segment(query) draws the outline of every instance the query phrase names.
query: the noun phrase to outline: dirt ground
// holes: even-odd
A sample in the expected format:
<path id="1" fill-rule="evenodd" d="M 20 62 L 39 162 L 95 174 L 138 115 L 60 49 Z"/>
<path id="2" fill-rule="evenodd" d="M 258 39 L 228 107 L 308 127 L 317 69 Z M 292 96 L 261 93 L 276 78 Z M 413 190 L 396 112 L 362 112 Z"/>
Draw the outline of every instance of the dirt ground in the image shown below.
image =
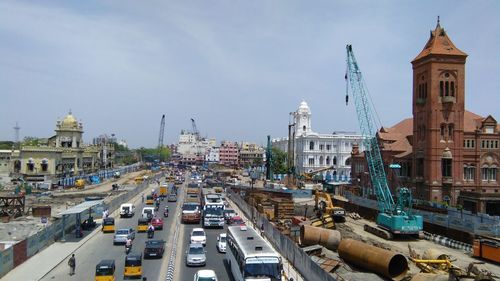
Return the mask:
<path id="1" fill-rule="evenodd" d="M 51 220 L 46 224 L 41 223 L 41 218 L 37 217 L 32 217 L 30 207 L 40 205 L 51 205 L 51 216 L 54 217 L 59 213 L 84 201 L 86 197 L 90 196 L 103 197 L 105 201 L 111 200 L 126 190 L 134 184 L 134 177 L 145 174 L 144 170 L 123 175 L 120 179 L 112 179 L 97 185 L 87 186 L 82 190 L 73 189 L 61 190 L 52 190 L 48 192 L 43 192 L 36 190 L 31 194 L 26 196 L 25 211 L 29 211 L 27 215 L 18 218 L 12 219 L 7 223 L 0 223 L 0 241 L 19 241 L 36 233 L 51 223 Z M 112 191 L 112 186 L 115 182 L 120 185 L 119 191 Z"/>

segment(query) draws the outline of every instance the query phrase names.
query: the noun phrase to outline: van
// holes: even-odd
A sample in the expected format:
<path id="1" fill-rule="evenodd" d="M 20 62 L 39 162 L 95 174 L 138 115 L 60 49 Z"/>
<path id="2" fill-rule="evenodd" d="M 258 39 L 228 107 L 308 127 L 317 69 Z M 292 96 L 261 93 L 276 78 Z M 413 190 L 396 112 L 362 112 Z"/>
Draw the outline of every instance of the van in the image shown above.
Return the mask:
<path id="1" fill-rule="evenodd" d="M 142 218 L 150 219 L 154 217 L 155 215 L 155 211 L 154 207 L 144 207 L 142 210 Z"/>
<path id="2" fill-rule="evenodd" d="M 120 216 L 121 218 L 126 217 L 133 217 L 135 212 L 135 207 L 133 204 L 129 203 L 125 203 L 120 206 Z"/>

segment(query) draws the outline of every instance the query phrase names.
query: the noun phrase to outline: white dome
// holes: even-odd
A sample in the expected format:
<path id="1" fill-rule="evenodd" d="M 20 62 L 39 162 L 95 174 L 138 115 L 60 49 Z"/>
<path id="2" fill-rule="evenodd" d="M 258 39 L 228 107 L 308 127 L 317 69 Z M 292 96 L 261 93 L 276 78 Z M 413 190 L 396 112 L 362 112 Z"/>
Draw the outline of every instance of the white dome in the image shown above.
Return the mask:
<path id="1" fill-rule="evenodd" d="M 310 113 L 310 109 L 308 105 L 305 101 L 302 101 L 298 109 L 298 113 Z"/>

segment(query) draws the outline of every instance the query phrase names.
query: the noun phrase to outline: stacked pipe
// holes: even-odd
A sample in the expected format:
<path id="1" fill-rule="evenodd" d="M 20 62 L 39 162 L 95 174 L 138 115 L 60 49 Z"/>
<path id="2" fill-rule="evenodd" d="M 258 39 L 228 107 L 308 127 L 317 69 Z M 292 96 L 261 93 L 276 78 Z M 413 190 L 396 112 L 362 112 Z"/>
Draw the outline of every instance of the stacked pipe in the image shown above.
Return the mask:
<path id="1" fill-rule="evenodd" d="M 371 271 L 394 280 L 399 280 L 403 278 L 408 270 L 408 262 L 404 256 L 395 252 L 383 249 L 358 241 L 351 239 L 343 239 L 340 243 L 338 247 L 339 256 L 345 261 L 357 266 Z"/>
<path id="2" fill-rule="evenodd" d="M 451 239 L 450 238 L 426 232 L 424 232 L 424 237 L 425 239 L 433 242 L 450 248 L 459 249 L 469 252 L 472 252 L 472 245 L 458 241 Z"/>
<path id="3" fill-rule="evenodd" d="M 340 231 L 323 228 L 306 225 L 302 225 L 300 231 L 300 242 L 302 246 L 309 246 L 318 244 L 326 248 L 331 250 L 336 251 L 341 240 L 341 236 Z"/>

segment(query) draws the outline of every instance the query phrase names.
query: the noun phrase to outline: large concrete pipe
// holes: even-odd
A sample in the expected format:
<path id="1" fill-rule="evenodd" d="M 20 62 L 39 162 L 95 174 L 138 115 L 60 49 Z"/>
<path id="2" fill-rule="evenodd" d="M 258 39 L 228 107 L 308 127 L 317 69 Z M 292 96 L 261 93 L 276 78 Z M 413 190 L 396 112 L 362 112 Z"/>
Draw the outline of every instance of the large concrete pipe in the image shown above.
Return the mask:
<path id="1" fill-rule="evenodd" d="M 406 259 L 403 255 L 387 250 L 383 249 L 358 241 L 351 239 L 343 239 L 340 243 L 338 249 L 339 256 L 344 260 L 352 264 L 398 281 L 404 277 L 408 269 L 408 264 Z"/>
<path id="2" fill-rule="evenodd" d="M 448 255 L 438 251 L 439 250 L 432 248 L 428 248 L 430 249 L 425 250 L 422 256 L 422 259 L 427 260 L 444 260 L 449 259 Z"/>
<path id="3" fill-rule="evenodd" d="M 316 245 L 318 244 L 327 248 L 331 250 L 336 251 L 341 240 L 341 236 L 340 232 L 336 230 L 328 229 L 306 225 L 302 225 L 300 231 L 300 241 L 301 245 L 306 246 Z"/>
<path id="4" fill-rule="evenodd" d="M 417 273 L 419 274 L 415 274 L 412 278 L 411 281 L 448 281 L 450 276 L 441 274 L 426 273 Z"/>

